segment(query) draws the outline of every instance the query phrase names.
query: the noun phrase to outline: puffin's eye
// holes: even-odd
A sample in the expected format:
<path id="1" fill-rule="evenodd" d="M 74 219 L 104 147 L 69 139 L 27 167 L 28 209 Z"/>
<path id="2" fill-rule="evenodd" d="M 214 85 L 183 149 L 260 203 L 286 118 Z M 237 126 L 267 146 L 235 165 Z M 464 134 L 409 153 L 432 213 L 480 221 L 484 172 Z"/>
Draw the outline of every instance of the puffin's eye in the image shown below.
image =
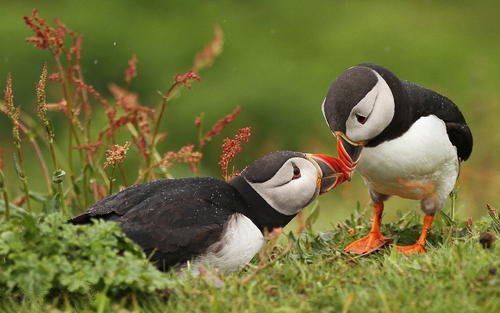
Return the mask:
<path id="1" fill-rule="evenodd" d="M 299 168 L 294 164 L 293 165 L 293 175 L 292 180 L 295 179 L 297 179 L 301 177 L 301 173 Z"/>
<path id="2" fill-rule="evenodd" d="M 358 123 L 363 124 L 367 121 L 367 117 L 363 116 L 359 114 L 356 114 L 356 118 L 358 122 Z"/>

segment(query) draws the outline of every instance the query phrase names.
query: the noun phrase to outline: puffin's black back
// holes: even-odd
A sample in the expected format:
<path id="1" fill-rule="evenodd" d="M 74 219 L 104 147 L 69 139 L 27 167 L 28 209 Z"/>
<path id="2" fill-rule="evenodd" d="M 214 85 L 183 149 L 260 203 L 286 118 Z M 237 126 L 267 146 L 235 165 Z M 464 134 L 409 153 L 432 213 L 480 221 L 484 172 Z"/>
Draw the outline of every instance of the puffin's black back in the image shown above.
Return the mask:
<path id="1" fill-rule="evenodd" d="M 457 149 L 458 157 L 462 160 L 467 160 L 472 152 L 473 140 L 472 135 L 463 115 L 455 103 L 446 97 L 408 81 L 403 81 L 403 85 L 409 100 L 414 104 L 415 110 L 413 115 L 415 120 L 423 116 L 434 115 L 444 121 L 446 126 L 448 135 L 451 142 Z"/>
<path id="2" fill-rule="evenodd" d="M 125 234 L 141 246 L 147 255 L 152 255 L 151 259 L 161 270 L 176 264 L 183 263 L 189 260 L 193 257 L 204 253 L 208 247 L 219 240 L 224 230 L 224 224 L 233 213 L 244 211 L 244 203 L 235 188 L 223 181 L 212 178 L 185 178 L 183 179 L 166 179 L 133 186 L 110 196 L 98 202 L 88 209 L 85 213 L 70 220 L 74 224 L 88 223 L 93 218 L 100 218 L 119 222 Z"/>
<path id="3" fill-rule="evenodd" d="M 370 68 L 377 72 L 388 84 L 394 97 L 395 103 L 395 111 L 394 118 L 386 129 L 380 134 L 368 142 L 367 146 L 375 146 L 387 140 L 397 138 L 407 131 L 412 124 L 420 118 L 425 116 L 434 115 L 444 121 L 450 141 L 457 149 L 458 157 L 462 160 L 467 160 L 471 154 L 473 143 L 472 135 L 468 126 L 462 114 L 456 104 L 446 97 L 438 93 L 420 86 L 411 82 L 401 80 L 389 70 L 379 65 L 373 64 L 360 64 L 359 66 Z"/>

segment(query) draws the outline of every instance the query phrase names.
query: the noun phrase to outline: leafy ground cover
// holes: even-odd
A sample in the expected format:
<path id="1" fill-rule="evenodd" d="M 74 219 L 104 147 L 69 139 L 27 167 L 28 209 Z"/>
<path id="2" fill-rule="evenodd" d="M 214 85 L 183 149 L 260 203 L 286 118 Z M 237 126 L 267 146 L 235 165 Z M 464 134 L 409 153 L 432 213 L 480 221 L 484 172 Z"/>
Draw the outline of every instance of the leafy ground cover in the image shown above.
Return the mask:
<path id="1" fill-rule="evenodd" d="M 205 267 L 199 277 L 191 277 L 188 272 L 159 272 L 147 263 L 147 259 L 133 243 L 126 239 L 112 221 L 81 227 L 68 225 L 59 213 L 37 218 L 23 212 L 20 222 L 2 224 L 2 235 L 0 239 L 0 288 L 5 293 L 0 305 L 1 312 L 31 312 L 43 310 L 50 312 L 72 311 L 77 312 L 341 312 L 496 312 L 500 307 L 499 299 L 500 291 L 497 271 L 500 264 L 500 250 L 485 233 L 498 236 L 500 221 L 492 208 L 491 215 L 475 223 L 453 221 L 448 214 L 441 214 L 428 239 L 428 254 L 402 257 L 389 247 L 369 256 L 357 257 L 344 254 L 343 246 L 369 231 L 369 220 L 364 212 L 354 211 L 351 218 L 325 232 L 315 232 L 310 228 L 319 214 L 316 208 L 296 231 L 280 235 L 270 234 L 268 244 L 252 263 L 239 273 L 224 274 Z M 405 214 L 393 223 L 383 225 L 383 231 L 399 243 L 410 243 L 419 236 L 418 214 Z"/>

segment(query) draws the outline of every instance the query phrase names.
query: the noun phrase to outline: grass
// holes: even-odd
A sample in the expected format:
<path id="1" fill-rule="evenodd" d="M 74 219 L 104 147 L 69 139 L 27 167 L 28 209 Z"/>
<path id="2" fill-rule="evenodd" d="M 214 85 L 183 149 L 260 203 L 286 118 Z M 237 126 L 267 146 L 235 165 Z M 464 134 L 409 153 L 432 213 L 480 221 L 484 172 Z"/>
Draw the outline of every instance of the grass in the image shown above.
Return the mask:
<path id="1" fill-rule="evenodd" d="M 208 269 L 200 277 L 180 276 L 174 272 L 165 274 L 169 279 L 168 289 L 152 295 L 142 297 L 131 295 L 120 298 L 109 298 L 103 293 L 93 293 L 83 298 L 54 298 L 50 301 L 34 300 L 19 302 L 11 298 L 4 299 L 0 307 L 3 312 L 29 312 L 45 310 L 49 312 L 71 311 L 80 312 L 302 312 L 497 312 L 500 308 L 500 289 L 497 271 L 500 264 L 500 249 L 497 245 L 490 249 L 483 248 L 479 242 L 479 233 L 488 230 L 494 233 L 495 223 L 500 222 L 486 217 L 471 226 L 464 223 L 457 223 L 442 214 L 429 236 L 427 254 L 407 257 L 397 254 L 390 247 L 369 256 L 355 257 L 345 254 L 342 249 L 346 244 L 366 233 L 370 227 L 367 215 L 356 210 L 350 219 L 326 232 L 305 231 L 298 238 L 292 233 L 282 236 L 278 242 L 271 241 L 248 267 L 239 273 L 224 275 Z M 405 244 L 416 240 L 420 228 L 417 215 L 402 216 L 394 223 L 383 225 L 383 232 Z"/>

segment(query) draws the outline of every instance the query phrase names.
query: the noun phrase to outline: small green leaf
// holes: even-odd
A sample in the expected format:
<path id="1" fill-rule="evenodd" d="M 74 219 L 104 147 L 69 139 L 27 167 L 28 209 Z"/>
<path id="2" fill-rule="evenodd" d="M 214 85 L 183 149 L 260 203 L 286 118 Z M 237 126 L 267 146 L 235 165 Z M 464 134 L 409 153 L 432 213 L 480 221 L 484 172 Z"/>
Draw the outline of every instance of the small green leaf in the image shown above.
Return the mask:
<path id="1" fill-rule="evenodd" d="M 60 195 L 58 191 L 57 193 L 55 193 L 50 202 L 50 208 L 51 212 L 55 212 L 59 211 L 60 207 Z"/>
<path id="2" fill-rule="evenodd" d="M 451 218 L 450 216 L 446 214 L 443 210 L 440 210 L 440 215 L 442 219 L 447 226 L 451 226 L 455 224 L 455 223 Z"/>
<path id="3" fill-rule="evenodd" d="M 29 194 L 30 198 L 41 203 L 45 203 L 49 200 L 48 195 L 48 194 L 32 191 L 30 189 Z"/>

